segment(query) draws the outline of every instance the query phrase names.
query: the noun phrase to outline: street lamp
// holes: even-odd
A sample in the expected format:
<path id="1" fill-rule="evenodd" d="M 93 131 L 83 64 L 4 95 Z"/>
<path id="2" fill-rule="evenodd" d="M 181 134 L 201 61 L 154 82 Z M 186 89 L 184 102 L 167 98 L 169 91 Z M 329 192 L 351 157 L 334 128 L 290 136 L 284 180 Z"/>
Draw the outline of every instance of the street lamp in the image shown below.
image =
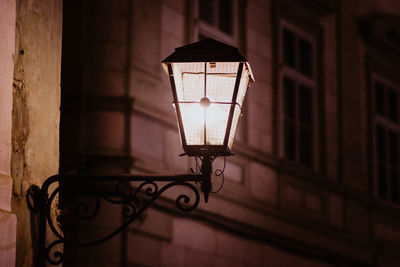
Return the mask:
<path id="1" fill-rule="evenodd" d="M 37 229 L 39 238 L 38 251 L 35 251 L 35 266 L 45 266 L 46 262 L 57 265 L 63 262 L 63 253 L 55 248 L 61 244 L 68 243 L 75 246 L 87 247 L 105 242 L 118 234 L 135 220 L 164 192 L 173 186 L 183 186 L 194 192 L 195 198 L 190 205 L 190 196 L 181 193 L 176 199 L 176 204 L 179 209 L 187 212 L 194 209 L 198 206 L 200 198 L 198 190 L 191 182 L 199 183 L 206 203 L 211 189 L 212 161 L 219 156 L 232 156 L 232 147 L 235 134 L 249 82 L 255 82 L 248 61 L 239 53 L 238 49 L 212 39 L 206 39 L 201 41 L 177 48 L 172 54 L 162 61 L 162 65 L 169 76 L 173 97 L 173 105 L 175 109 L 183 148 L 187 156 L 199 157 L 202 162 L 199 173 L 172 175 L 109 175 L 63 174 L 51 176 L 44 181 L 41 188 L 35 185 L 31 186 L 27 192 L 26 198 L 28 207 L 32 213 L 39 215 Z M 101 201 L 124 206 L 123 213 L 124 220 L 121 226 L 103 237 L 91 241 L 79 242 L 65 238 L 54 222 L 50 212 L 56 198 L 62 188 L 67 186 L 75 188 L 87 188 L 95 199 L 95 206 L 92 212 L 88 212 L 88 205 L 81 202 L 61 210 L 61 215 L 73 215 L 80 219 L 89 220 L 96 216 L 100 208 Z M 114 189 L 102 189 L 96 190 L 94 185 L 99 182 L 115 184 Z M 53 235 L 54 239 L 46 244 L 46 232 L 49 227 Z M 131 182 L 143 182 L 135 188 L 131 187 Z M 169 182 L 159 189 L 157 182 Z M 50 193 L 50 188 L 56 183 L 55 189 Z M 146 198 L 138 201 L 139 195 Z"/>
<path id="2" fill-rule="evenodd" d="M 239 53 L 238 49 L 210 38 L 178 48 L 162 62 L 165 70 L 169 76 L 172 89 L 174 103 L 183 149 L 188 156 L 227 156 L 231 155 L 232 146 L 245 95 L 250 81 L 254 81 L 250 66 L 246 59 Z"/>

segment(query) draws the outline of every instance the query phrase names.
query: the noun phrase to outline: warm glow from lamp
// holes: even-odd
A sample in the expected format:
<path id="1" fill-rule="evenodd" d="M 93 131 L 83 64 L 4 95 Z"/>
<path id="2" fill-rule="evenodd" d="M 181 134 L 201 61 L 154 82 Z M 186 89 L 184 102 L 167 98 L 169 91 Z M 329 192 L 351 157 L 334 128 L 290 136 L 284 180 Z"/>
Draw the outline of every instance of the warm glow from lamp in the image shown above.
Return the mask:
<path id="1" fill-rule="evenodd" d="M 226 133 L 227 126 L 232 100 L 233 89 L 235 84 L 239 62 L 207 62 L 200 62 L 198 63 L 174 63 L 173 66 L 175 83 L 177 95 L 181 111 L 183 125 L 186 137 L 186 141 L 188 145 L 223 145 Z M 238 95 L 238 99 L 243 99 L 247 87 L 248 79 L 248 73 L 246 81 L 241 83 Z M 235 109 L 235 113 L 233 119 L 233 124 L 236 130 L 237 121 L 241 111 L 242 100 Z M 231 148 L 232 143 L 229 139 L 229 147 Z"/>
<path id="2" fill-rule="evenodd" d="M 236 130 L 241 113 L 245 95 L 250 81 L 254 80 L 248 61 L 239 53 L 238 49 L 210 38 L 184 46 L 178 48 L 162 62 L 163 66 L 169 77 L 171 85 L 178 124 L 184 151 L 190 156 L 227 156 L 232 155 L 231 150 Z"/>

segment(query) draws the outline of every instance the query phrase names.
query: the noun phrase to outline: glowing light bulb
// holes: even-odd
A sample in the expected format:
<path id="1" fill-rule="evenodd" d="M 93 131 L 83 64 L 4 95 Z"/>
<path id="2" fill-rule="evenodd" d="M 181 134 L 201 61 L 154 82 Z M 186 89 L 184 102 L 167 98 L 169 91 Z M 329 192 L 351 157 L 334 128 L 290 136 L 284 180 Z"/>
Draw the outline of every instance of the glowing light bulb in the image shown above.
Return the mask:
<path id="1" fill-rule="evenodd" d="M 211 103 L 210 99 L 206 97 L 203 97 L 200 101 L 200 105 L 205 108 L 207 108 Z"/>

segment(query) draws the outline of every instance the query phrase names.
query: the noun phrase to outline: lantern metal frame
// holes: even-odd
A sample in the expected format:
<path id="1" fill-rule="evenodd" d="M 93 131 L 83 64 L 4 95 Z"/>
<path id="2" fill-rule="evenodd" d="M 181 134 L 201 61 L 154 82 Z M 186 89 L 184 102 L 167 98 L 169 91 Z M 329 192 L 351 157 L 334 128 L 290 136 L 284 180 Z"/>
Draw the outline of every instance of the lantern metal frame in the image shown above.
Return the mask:
<path id="1" fill-rule="evenodd" d="M 249 74 L 249 80 L 254 82 L 254 77 L 247 60 L 239 53 L 238 49 L 218 41 L 211 38 L 207 38 L 198 42 L 184 46 L 176 48 L 175 52 L 162 61 L 165 70 L 169 77 L 173 96 L 173 103 L 175 107 L 179 130 L 181 138 L 182 146 L 186 154 L 190 156 L 196 156 L 200 155 L 207 156 L 230 156 L 232 153 L 228 145 L 229 140 L 231 133 L 232 123 L 236 105 L 242 109 L 237 100 L 238 93 L 243 71 L 246 69 Z M 229 114 L 225 131 L 224 140 L 222 145 L 213 145 L 207 144 L 206 138 L 206 117 L 204 124 L 204 143 L 201 145 L 187 145 L 185 129 L 183 124 L 182 115 L 180 108 L 180 104 L 191 103 L 201 103 L 190 101 L 181 101 L 178 99 L 173 68 L 173 63 L 201 63 L 204 62 L 204 75 L 206 84 L 207 68 L 207 63 L 227 63 L 225 62 L 239 63 L 234 86 L 232 94 L 232 98 L 230 102 L 211 102 L 215 104 L 225 104 L 230 105 Z M 207 87 L 205 83 L 204 90 L 204 98 L 206 98 Z"/>
<path id="2" fill-rule="evenodd" d="M 207 204 L 212 187 L 211 179 L 212 171 L 212 163 L 217 156 L 228 156 L 232 155 L 228 145 L 235 108 L 238 104 L 236 100 L 243 69 L 247 68 L 251 80 L 255 81 L 246 59 L 233 47 L 212 39 L 207 39 L 175 49 L 175 52 L 165 59 L 162 63 L 170 79 L 174 102 L 176 106 L 178 124 L 181 135 L 183 148 L 188 156 L 195 156 L 201 158 L 201 165 L 198 171 L 188 174 L 166 175 L 100 175 L 78 174 L 61 174 L 52 176 L 46 179 L 41 186 L 31 185 L 26 194 L 26 203 L 31 213 L 32 243 L 34 251 L 34 266 L 59 265 L 64 261 L 64 254 L 57 247 L 63 244 L 68 244 L 79 247 L 88 247 L 104 243 L 120 233 L 135 221 L 137 221 L 156 199 L 169 189 L 178 186 L 184 187 L 193 193 L 192 199 L 187 193 L 182 193 L 177 196 L 175 202 L 178 209 L 184 212 L 189 212 L 197 208 L 200 201 L 199 189 L 194 185 L 198 184 Z M 179 102 L 177 97 L 172 67 L 173 62 L 202 62 L 206 63 L 225 62 L 235 62 L 239 64 L 231 103 L 225 103 L 231 105 L 223 145 L 190 146 L 186 143 L 182 118 L 179 108 Z M 100 211 L 102 202 L 104 202 L 122 207 L 123 222 L 113 231 L 95 240 L 84 242 L 79 242 L 65 238 L 61 230 L 62 226 L 59 222 L 69 215 L 81 220 L 90 220 L 96 217 Z M 77 188 L 84 188 L 84 192 L 90 195 L 94 201 L 94 206 L 91 210 L 87 202 L 81 201 L 64 205 L 59 205 L 58 214 L 54 215 L 53 206 L 58 204 L 58 196 L 71 185 Z M 100 184 L 108 184 L 105 189 L 96 187 Z M 223 171 L 217 170 L 216 175 L 223 175 Z M 160 181 L 164 186 L 159 187 Z M 52 234 L 51 238 L 46 233 Z"/>

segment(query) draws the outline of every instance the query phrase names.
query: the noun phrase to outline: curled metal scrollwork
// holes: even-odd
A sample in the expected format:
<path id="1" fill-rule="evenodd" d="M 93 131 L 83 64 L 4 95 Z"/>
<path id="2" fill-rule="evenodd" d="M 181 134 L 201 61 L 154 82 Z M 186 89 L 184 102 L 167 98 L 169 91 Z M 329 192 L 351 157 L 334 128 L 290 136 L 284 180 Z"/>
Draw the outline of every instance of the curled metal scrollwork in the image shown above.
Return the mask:
<path id="1" fill-rule="evenodd" d="M 64 254 L 56 247 L 66 243 L 76 246 L 84 247 L 96 245 L 104 242 L 112 238 L 121 232 L 134 221 L 140 218 L 150 205 L 167 190 L 176 186 L 184 186 L 194 194 L 194 198 L 184 193 L 178 195 L 175 201 L 176 205 L 181 211 L 188 212 L 193 210 L 198 206 L 200 199 L 200 195 L 198 190 L 194 185 L 188 182 L 198 181 L 199 177 L 195 175 L 188 175 L 179 180 L 174 180 L 169 176 L 164 178 L 152 177 L 148 178 L 131 176 L 123 180 L 108 176 L 111 179 L 100 178 L 93 176 L 83 176 L 76 179 L 77 187 L 82 180 L 85 182 L 116 182 L 114 191 L 101 190 L 93 195 L 94 199 L 94 207 L 89 207 L 88 203 L 81 201 L 61 211 L 61 216 L 74 216 L 81 220 L 90 220 L 96 217 L 100 210 L 103 201 L 115 205 L 122 205 L 122 215 L 124 219 L 121 225 L 111 232 L 95 240 L 82 242 L 66 239 L 59 227 L 58 222 L 55 222 L 51 213 L 55 200 L 60 193 L 60 186 L 57 186 L 50 194 L 48 193 L 50 185 L 56 182 L 61 182 L 66 177 L 60 176 L 52 176 L 46 180 L 41 189 L 37 186 L 33 186 L 28 190 L 26 198 L 28 207 L 33 213 L 40 213 L 42 218 L 40 230 L 45 232 L 38 235 L 44 235 L 44 240 L 39 241 L 40 245 L 45 247 L 44 251 L 39 252 L 39 262 L 46 261 L 56 266 L 64 261 Z M 54 235 L 53 241 L 46 247 L 46 238 L 45 236 L 47 225 Z M 135 188 L 131 186 L 130 182 L 139 182 L 143 182 Z M 169 182 L 161 187 L 156 183 L 161 181 Z"/>
<path id="2" fill-rule="evenodd" d="M 62 244 L 65 242 L 61 240 L 57 240 L 52 242 L 51 242 L 46 249 L 46 260 L 50 263 L 54 265 L 58 265 L 62 263 L 64 258 L 64 253 L 58 250 L 54 251 L 52 255 L 51 256 L 51 252 L 57 245 Z"/>

